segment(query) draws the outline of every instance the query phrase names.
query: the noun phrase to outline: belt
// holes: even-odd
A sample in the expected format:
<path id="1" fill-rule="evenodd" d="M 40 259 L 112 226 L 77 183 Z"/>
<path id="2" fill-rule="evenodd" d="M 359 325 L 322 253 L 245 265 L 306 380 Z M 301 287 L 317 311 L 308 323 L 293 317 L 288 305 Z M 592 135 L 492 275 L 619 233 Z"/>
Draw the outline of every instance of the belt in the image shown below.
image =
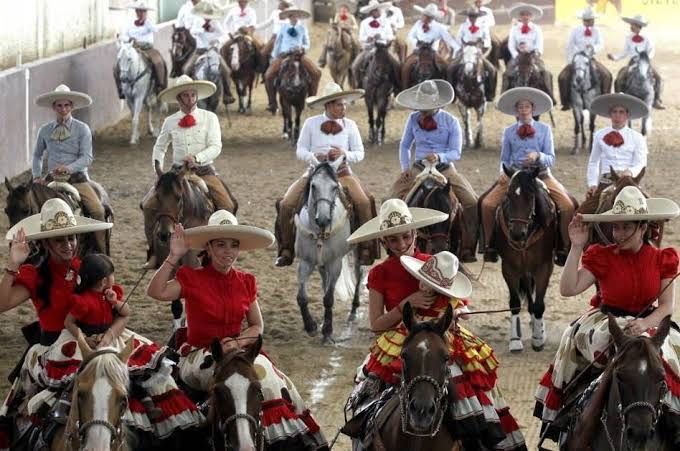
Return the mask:
<path id="1" fill-rule="evenodd" d="M 54 331 L 46 331 L 42 330 L 41 332 L 40 339 L 40 344 L 44 346 L 50 346 L 56 342 L 61 333 L 61 331 L 56 332 Z"/>

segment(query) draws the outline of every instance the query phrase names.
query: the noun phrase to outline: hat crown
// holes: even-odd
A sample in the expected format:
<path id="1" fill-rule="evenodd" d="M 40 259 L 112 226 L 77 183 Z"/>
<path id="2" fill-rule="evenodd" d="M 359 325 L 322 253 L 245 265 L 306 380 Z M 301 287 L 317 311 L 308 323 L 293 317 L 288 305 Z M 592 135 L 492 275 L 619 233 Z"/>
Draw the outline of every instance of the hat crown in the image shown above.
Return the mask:
<path id="1" fill-rule="evenodd" d="M 459 260 L 453 253 L 446 251 L 442 251 L 435 255 L 425 262 L 419 270 L 420 274 L 434 283 L 445 289 L 451 289 L 454 283 L 455 277 L 458 273 L 459 265 Z"/>
<path id="2" fill-rule="evenodd" d="M 380 222 L 380 230 L 386 230 L 398 226 L 412 223 L 413 219 L 412 215 L 406 203 L 400 199 L 389 199 L 381 205 L 379 214 Z"/>
<path id="3" fill-rule="evenodd" d="M 68 86 L 64 84 L 60 84 L 55 88 L 54 92 L 69 92 L 71 91 L 69 87 Z"/>
<path id="4" fill-rule="evenodd" d="M 208 221 L 209 226 L 237 225 L 238 225 L 238 221 L 236 217 L 230 212 L 226 210 L 216 210 L 210 217 Z"/>
<path id="5" fill-rule="evenodd" d="M 179 77 L 175 83 L 175 86 L 179 86 L 191 83 L 195 82 L 194 81 L 190 76 L 184 74 Z"/>
<path id="6" fill-rule="evenodd" d="M 324 87 L 324 89 L 321 97 L 324 97 L 334 95 L 338 93 L 343 92 L 343 90 L 341 86 L 334 82 L 328 82 Z"/>
<path id="7" fill-rule="evenodd" d="M 615 215 L 618 214 L 625 215 L 646 214 L 649 212 L 646 198 L 638 188 L 633 186 L 625 186 L 615 198 L 611 213 Z"/>
<path id="8" fill-rule="evenodd" d="M 438 16 L 440 13 L 439 8 L 436 4 L 432 3 L 430 3 L 424 8 L 423 13 L 424 14 L 432 16 Z"/>
<path id="9" fill-rule="evenodd" d="M 75 217 L 69 205 L 64 200 L 55 198 L 46 201 L 43 205 L 40 211 L 40 231 L 43 232 L 75 226 L 77 225 Z"/>

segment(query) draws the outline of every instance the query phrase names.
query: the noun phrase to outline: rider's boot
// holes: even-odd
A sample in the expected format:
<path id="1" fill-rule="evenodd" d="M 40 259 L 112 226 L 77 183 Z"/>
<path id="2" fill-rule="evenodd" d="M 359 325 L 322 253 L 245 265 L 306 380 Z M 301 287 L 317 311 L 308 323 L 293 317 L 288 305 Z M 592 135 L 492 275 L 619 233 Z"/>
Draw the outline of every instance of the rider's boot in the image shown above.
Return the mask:
<path id="1" fill-rule="evenodd" d="M 273 114 L 276 114 L 278 108 L 276 98 L 275 78 L 273 79 L 265 79 L 265 86 L 268 98 L 268 105 L 265 109 Z"/>
<path id="2" fill-rule="evenodd" d="M 277 210 L 277 243 L 279 251 L 275 262 L 275 266 L 280 267 L 289 266 L 293 263 L 294 257 L 295 228 L 294 219 L 297 209 L 279 204 Z"/>
<path id="3" fill-rule="evenodd" d="M 495 249 L 491 247 L 487 247 L 487 248 L 484 253 L 484 262 L 488 262 L 493 263 L 497 262 L 499 258 L 498 251 Z"/>
<path id="4" fill-rule="evenodd" d="M 659 98 L 656 98 L 654 99 L 653 108 L 660 110 L 664 110 L 666 109 L 662 102 Z"/>
<path id="5" fill-rule="evenodd" d="M 318 61 L 318 65 L 320 68 L 324 68 L 326 66 L 327 62 L 327 48 L 324 44 L 322 51 Z"/>

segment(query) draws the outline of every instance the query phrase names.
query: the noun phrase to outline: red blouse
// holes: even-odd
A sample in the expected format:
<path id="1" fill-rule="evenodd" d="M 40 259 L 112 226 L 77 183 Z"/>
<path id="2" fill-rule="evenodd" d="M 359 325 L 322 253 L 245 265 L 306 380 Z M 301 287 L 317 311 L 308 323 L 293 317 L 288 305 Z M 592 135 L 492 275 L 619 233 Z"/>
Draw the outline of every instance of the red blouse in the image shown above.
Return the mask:
<path id="1" fill-rule="evenodd" d="M 214 269 L 211 264 L 209 266 L 196 269 L 184 266 L 179 269 L 176 274 L 176 279 L 181 286 L 182 296 L 185 300 L 187 325 L 187 342 L 194 347 L 208 347 L 215 337 L 220 339 L 240 335 L 241 325 L 257 295 L 256 279 L 252 274 L 232 269 L 226 274 L 221 273 Z"/>
<path id="2" fill-rule="evenodd" d="M 369 271 L 367 287 L 383 294 L 385 310 L 389 311 L 396 307 L 405 298 L 419 290 L 419 281 L 410 274 L 403 266 L 400 261 L 399 257 L 393 256 L 389 256 L 388 258 L 373 268 Z M 425 261 L 431 258 L 429 254 L 421 253 L 416 250 L 414 257 L 420 260 Z"/>
<path id="3" fill-rule="evenodd" d="M 74 257 L 69 265 L 54 262 L 50 257 L 47 262 L 52 279 L 49 294 L 49 305 L 45 308 L 45 301 L 38 297 L 38 288 L 43 282 L 36 267 L 27 263 L 20 267 L 19 273 L 13 282 L 13 286 L 23 286 L 29 291 L 31 299 L 37 313 L 41 329 L 46 332 L 61 332 L 64 328 L 64 322 L 71 306 L 71 298 L 80 266 L 80 258 Z"/>
<path id="4" fill-rule="evenodd" d="M 582 266 L 594 275 L 600 286 L 599 300 L 595 304 L 601 303 L 608 306 L 621 309 L 636 315 L 642 310 L 658 295 L 661 285 L 661 280 L 671 278 L 677 273 L 679 264 L 678 254 L 674 248 L 658 249 L 645 243 L 637 253 L 626 251 L 617 251 L 616 245 L 605 246 L 599 245 L 591 245 L 582 256 Z"/>
<path id="5" fill-rule="evenodd" d="M 78 322 L 89 326 L 110 327 L 114 319 L 114 310 L 112 304 L 105 299 L 104 293 L 91 290 L 82 293 L 73 295 L 70 313 Z M 112 288 L 116 295 L 118 300 L 123 300 L 123 288 L 119 285 L 113 285 Z"/>

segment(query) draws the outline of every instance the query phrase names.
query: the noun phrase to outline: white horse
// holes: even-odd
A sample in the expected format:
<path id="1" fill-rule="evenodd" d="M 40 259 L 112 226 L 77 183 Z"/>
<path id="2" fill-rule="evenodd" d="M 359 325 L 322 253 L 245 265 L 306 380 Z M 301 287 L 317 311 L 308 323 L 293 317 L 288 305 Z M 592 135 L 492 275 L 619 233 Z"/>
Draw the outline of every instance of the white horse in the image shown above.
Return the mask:
<path id="1" fill-rule="evenodd" d="M 198 102 L 199 107 L 216 113 L 223 90 L 221 73 L 220 71 L 221 59 L 218 46 L 218 43 L 213 43 L 209 48 L 207 52 L 202 55 L 197 59 L 192 76 L 196 80 L 203 80 L 213 82 L 217 88 L 215 93 L 209 97 Z"/>
<path id="2" fill-rule="evenodd" d="M 159 103 L 154 92 L 154 86 L 152 78 L 152 67 L 134 47 L 132 42 L 119 42 L 119 48 L 117 56 L 117 65 L 119 69 L 122 92 L 125 97 L 132 116 L 132 127 L 130 144 L 136 145 L 139 141 L 139 119 L 143 107 L 147 107 L 148 115 L 148 132 L 156 138 L 159 132 Z"/>
<path id="3" fill-rule="evenodd" d="M 572 59 L 573 76 L 571 80 L 570 91 L 570 100 L 575 123 L 574 128 L 574 145 L 571 152 L 574 155 L 579 153 L 582 148 L 588 143 L 588 149 L 592 148 L 592 141 L 595 125 L 596 116 L 591 109 L 591 105 L 594 98 L 602 94 L 600 75 L 592 62 L 592 51 L 576 53 Z M 589 134 L 588 139 L 586 136 L 586 122 L 589 122 Z"/>
<path id="4" fill-rule="evenodd" d="M 651 71 L 651 66 L 647 52 L 640 52 L 631 58 L 627 67 L 627 74 L 624 86 L 616 86 L 616 91 L 628 94 L 638 98 L 644 102 L 648 107 L 648 111 L 652 111 L 652 106 L 655 96 L 654 83 Z M 652 126 L 652 120 L 650 114 L 641 119 L 641 134 L 647 136 L 651 130 Z"/>

